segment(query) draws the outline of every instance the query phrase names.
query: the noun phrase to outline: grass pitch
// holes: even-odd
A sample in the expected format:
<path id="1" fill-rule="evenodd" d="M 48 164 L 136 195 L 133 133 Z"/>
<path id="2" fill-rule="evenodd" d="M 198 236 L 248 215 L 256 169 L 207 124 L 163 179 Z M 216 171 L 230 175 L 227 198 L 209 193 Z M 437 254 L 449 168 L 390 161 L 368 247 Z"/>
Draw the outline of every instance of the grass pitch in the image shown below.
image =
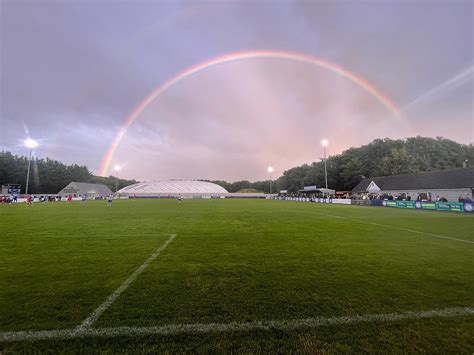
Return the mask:
<path id="1" fill-rule="evenodd" d="M 175 238 L 98 317 L 92 328 L 131 329 L 186 325 L 235 324 L 237 328 L 217 328 L 211 331 L 134 334 L 130 331 L 114 336 L 93 336 L 0 342 L 1 352 L 60 351 L 93 352 L 107 350 L 115 352 L 182 351 L 205 352 L 387 352 L 472 353 L 474 349 L 474 314 L 469 311 L 453 317 L 411 317 L 397 320 L 395 316 L 407 312 L 419 312 L 453 308 L 474 309 L 474 215 L 262 200 L 186 200 L 180 203 L 174 200 L 121 200 L 108 207 L 105 202 L 35 204 L 32 208 L 24 205 L 0 206 L 0 333 L 12 332 L 74 329 L 88 317 L 142 265 L 174 233 Z M 272 321 L 276 324 L 315 318 L 340 320 L 315 326 L 237 329 L 241 325 Z M 368 319 L 361 322 L 342 321 L 373 314 L 396 314 L 390 321 Z"/>

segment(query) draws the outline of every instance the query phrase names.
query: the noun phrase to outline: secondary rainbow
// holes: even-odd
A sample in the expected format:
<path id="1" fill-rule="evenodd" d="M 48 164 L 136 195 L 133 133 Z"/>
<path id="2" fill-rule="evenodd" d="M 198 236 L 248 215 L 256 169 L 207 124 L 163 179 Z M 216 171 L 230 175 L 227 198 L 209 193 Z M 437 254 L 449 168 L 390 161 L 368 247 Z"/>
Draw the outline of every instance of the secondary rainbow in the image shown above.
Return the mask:
<path id="1" fill-rule="evenodd" d="M 133 110 L 121 126 L 103 158 L 99 173 L 103 177 L 107 171 L 116 149 L 126 132 L 128 128 L 139 116 L 144 109 L 159 96 L 175 84 L 180 81 L 190 76 L 213 66 L 232 62 L 255 59 L 266 59 L 287 60 L 311 64 L 331 71 L 351 81 L 363 89 L 374 97 L 384 106 L 397 117 L 401 119 L 405 118 L 403 114 L 391 99 L 384 94 L 372 84 L 362 77 L 338 65 L 317 57 L 296 52 L 266 50 L 264 51 L 249 51 L 232 53 L 217 57 L 186 69 L 167 81 L 163 83 L 144 98 Z"/>

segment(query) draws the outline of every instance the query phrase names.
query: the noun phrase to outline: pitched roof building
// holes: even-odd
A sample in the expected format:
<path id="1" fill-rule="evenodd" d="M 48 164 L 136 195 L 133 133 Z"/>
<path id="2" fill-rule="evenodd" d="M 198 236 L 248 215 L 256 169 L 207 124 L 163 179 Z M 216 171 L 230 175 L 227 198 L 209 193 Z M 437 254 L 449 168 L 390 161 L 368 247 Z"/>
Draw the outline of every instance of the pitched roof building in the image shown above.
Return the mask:
<path id="1" fill-rule="evenodd" d="M 100 197 L 100 196 L 104 197 L 108 195 L 112 194 L 112 192 L 106 185 L 102 184 L 89 183 L 77 182 L 71 182 L 58 193 L 58 195 L 65 196 L 70 195 L 77 196 L 81 196 L 85 195 L 89 197 Z"/>
<path id="2" fill-rule="evenodd" d="M 467 194 L 472 198 L 474 186 L 474 168 L 458 168 L 439 171 L 423 172 L 424 173 L 389 176 L 369 178 L 364 179 L 351 191 L 354 193 L 374 192 L 385 193 L 407 193 L 412 194 L 429 192 L 435 195 L 439 195 L 445 197 L 451 201 L 456 200 L 460 195 Z"/>

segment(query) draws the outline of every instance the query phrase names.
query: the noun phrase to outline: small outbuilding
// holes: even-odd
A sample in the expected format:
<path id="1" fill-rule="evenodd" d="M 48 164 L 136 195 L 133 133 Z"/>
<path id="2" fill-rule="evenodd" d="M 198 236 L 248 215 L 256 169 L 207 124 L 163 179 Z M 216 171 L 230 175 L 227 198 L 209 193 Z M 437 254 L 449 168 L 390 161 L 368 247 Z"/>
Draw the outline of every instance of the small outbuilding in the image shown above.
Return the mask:
<path id="1" fill-rule="evenodd" d="M 67 196 L 71 195 L 74 197 L 86 196 L 89 198 L 104 197 L 113 193 L 106 185 L 102 184 L 89 183 L 77 182 L 71 182 L 58 193 L 58 195 L 63 196 Z"/>
<path id="2" fill-rule="evenodd" d="M 334 195 L 336 191 L 332 189 L 320 188 L 314 185 L 310 186 L 304 186 L 304 188 L 297 191 L 301 194 L 310 195 L 315 195 L 332 196 Z"/>
<path id="3" fill-rule="evenodd" d="M 460 168 L 456 169 L 451 169 L 413 174 L 399 175 L 381 177 L 367 178 L 361 181 L 352 191 L 353 194 L 375 193 L 376 194 L 398 195 L 403 194 L 410 196 L 414 201 L 419 195 L 430 196 L 433 200 L 439 197 L 443 197 L 450 201 L 458 201 L 459 197 L 472 199 L 474 190 L 474 168 Z"/>

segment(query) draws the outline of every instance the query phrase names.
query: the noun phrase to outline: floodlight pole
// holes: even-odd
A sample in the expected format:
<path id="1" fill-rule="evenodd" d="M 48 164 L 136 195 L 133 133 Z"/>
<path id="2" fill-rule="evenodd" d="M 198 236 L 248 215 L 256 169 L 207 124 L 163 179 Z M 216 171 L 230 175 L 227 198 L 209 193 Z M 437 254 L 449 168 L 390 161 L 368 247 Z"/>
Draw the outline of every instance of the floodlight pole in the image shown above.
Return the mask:
<path id="1" fill-rule="evenodd" d="M 272 193 L 272 174 L 270 171 L 269 175 L 270 173 L 270 179 L 269 183 L 270 187 L 270 196 Z"/>
<path id="2" fill-rule="evenodd" d="M 116 191 L 115 191 L 117 194 L 119 183 L 119 169 L 116 169 Z"/>
<path id="3" fill-rule="evenodd" d="M 323 148 L 324 154 L 324 162 L 325 180 L 325 192 L 323 193 L 323 197 L 324 199 L 328 191 L 328 186 L 327 167 L 327 161 L 326 148 L 328 144 L 328 143 L 327 139 L 323 139 L 320 143 Z"/>
<path id="4" fill-rule="evenodd" d="M 271 166 L 270 165 L 267 169 L 267 171 L 269 174 L 270 179 L 269 182 L 270 192 L 270 196 L 272 193 L 272 174 L 274 170 L 275 169 Z"/>
<path id="5" fill-rule="evenodd" d="M 27 176 L 25 192 L 26 196 L 28 194 L 28 190 L 29 182 L 30 171 L 32 155 L 32 148 L 30 148 L 29 159 L 28 165 Z"/>
<path id="6" fill-rule="evenodd" d="M 325 181 L 326 193 L 328 188 L 328 184 L 327 167 L 327 163 L 326 152 L 326 148 L 324 145 L 323 149 L 324 147 L 324 160 L 325 176 Z"/>

